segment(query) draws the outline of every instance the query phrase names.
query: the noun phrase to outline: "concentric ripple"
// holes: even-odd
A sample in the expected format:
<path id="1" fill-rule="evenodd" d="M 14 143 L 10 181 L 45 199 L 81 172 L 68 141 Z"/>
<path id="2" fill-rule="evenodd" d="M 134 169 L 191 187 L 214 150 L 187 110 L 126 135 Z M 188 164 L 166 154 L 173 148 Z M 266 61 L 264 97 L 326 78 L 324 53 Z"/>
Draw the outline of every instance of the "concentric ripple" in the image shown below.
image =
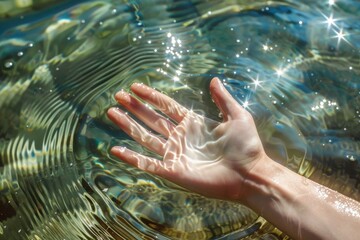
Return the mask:
<path id="1" fill-rule="evenodd" d="M 133 168 L 109 155 L 110 146 L 121 145 L 149 154 L 111 123 L 105 113 L 110 106 L 115 106 L 114 93 L 121 89 L 127 90 L 133 82 L 143 82 L 164 92 L 187 107 L 201 111 L 209 117 L 219 119 L 218 112 L 208 92 L 209 81 L 214 75 L 222 78 L 228 89 L 238 101 L 254 115 L 267 153 L 289 168 L 360 201 L 360 80 L 360 48 L 359 3 L 336 1 L 317 3 L 310 1 L 257 1 L 253 3 L 246 1 L 100 1 L 68 1 L 57 10 L 55 15 L 48 17 L 45 10 L 1 20 L 0 51 L 0 113 L 2 117 L 0 129 L 0 239 L 237 239 L 248 236 L 252 239 L 282 239 L 287 237 L 248 208 L 235 203 L 208 199 L 190 192 L 162 179 Z M 10 16 L 26 10 L 11 12 Z"/>

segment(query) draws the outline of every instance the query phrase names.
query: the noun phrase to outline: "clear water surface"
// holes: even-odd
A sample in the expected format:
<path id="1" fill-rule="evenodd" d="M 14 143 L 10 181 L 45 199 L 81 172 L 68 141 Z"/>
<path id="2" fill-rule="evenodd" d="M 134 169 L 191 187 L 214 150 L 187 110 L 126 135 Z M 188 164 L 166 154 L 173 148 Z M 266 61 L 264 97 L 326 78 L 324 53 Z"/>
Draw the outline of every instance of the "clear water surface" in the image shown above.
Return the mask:
<path id="1" fill-rule="evenodd" d="M 146 151 L 113 125 L 106 116 L 106 109 L 117 104 L 112 96 L 117 90 L 128 89 L 133 82 L 143 82 L 162 91 L 188 107 L 202 111 L 211 118 L 219 119 L 218 112 L 208 93 L 209 80 L 214 76 L 221 77 L 234 97 L 253 114 L 268 154 L 290 169 L 360 201 L 360 5 L 358 1 L 343 0 L 331 1 L 198 1 L 194 0 L 118 1 L 66 1 L 54 5 L 54 1 L 40 1 L 13 1 L 27 3 L 29 6 L 15 6 L 8 0 L 0 3 L 2 7 L 0 27 L 0 239 L 230 239 L 287 239 L 285 235 L 247 208 L 238 204 L 208 199 L 180 188 L 164 180 L 128 166 L 109 155 L 109 148 L 114 145 L 124 145 L 141 152 Z"/>

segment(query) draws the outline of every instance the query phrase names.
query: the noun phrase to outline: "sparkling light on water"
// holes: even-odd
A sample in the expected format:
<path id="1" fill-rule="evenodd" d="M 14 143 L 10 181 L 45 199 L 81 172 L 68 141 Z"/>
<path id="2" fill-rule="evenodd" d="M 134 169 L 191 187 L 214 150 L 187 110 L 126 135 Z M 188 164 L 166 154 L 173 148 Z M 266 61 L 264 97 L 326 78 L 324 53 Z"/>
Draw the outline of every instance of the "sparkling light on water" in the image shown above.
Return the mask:
<path id="1" fill-rule="evenodd" d="M 184 48 L 183 50 L 182 42 L 180 38 L 176 38 L 170 31 L 166 35 L 167 38 L 166 43 L 166 48 L 165 52 L 166 60 L 167 61 L 163 62 L 164 67 L 160 68 L 156 70 L 166 76 L 170 76 L 174 82 L 177 82 L 181 80 L 181 79 L 183 64 L 180 63 L 184 53 Z M 154 49 L 155 52 L 157 52 L 157 49 Z"/>
<path id="2" fill-rule="evenodd" d="M 256 78 L 251 78 L 252 82 L 252 84 L 254 85 L 255 91 L 258 87 L 262 87 L 262 83 L 265 81 L 260 81 L 259 79 L 259 75 L 257 75 Z"/>
<path id="3" fill-rule="evenodd" d="M 345 37 L 349 34 L 347 34 L 345 33 L 343 29 L 344 28 L 341 28 L 337 31 L 338 30 L 334 30 L 335 34 L 336 35 L 332 37 L 337 39 L 337 46 L 339 46 L 341 42 L 341 41 L 345 41 L 345 42 L 349 43 Z"/>
<path id="4" fill-rule="evenodd" d="M 285 72 L 286 72 L 285 69 L 281 68 L 277 68 L 279 69 L 275 69 L 275 71 L 278 77 L 280 77 L 284 76 Z"/>
<path id="5" fill-rule="evenodd" d="M 340 20 L 338 19 L 334 19 L 333 17 L 333 13 L 331 13 L 329 17 L 324 15 L 324 16 L 326 19 L 325 23 L 327 24 L 329 30 L 331 27 L 339 28 L 338 27 L 336 24 L 336 21 Z"/>
<path id="6" fill-rule="evenodd" d="M 319 103 L 312 107 L 311 108 L 312 111 L 325 110 L 328 108 L 334 108 L 338 110 L 339 109 L 338 106 L 337 102 L 328 100 L 327 99 L 323 99 L 323 100 L 319 102 Z"/>
<path id="7" fill-rule="evenodd" d="M 220 77 L 235 99 L 255 117 L 265 147 L 282 163 L 296 172 L 302 170 L 303 161 L 309 165 L 302 173 L 355 199 L 360 199 L 355 183 L 359 182 L 359 126 L 360 122 L 359 95 L 359 15 L 353 1 L 306 1 L 306 6 L 300 1 L 199 1 L 183 1 L 134 1 L 68 1 L 71 6 L 58 9 L 51 3 L 52 11 L 32 1 L 33 6 L 22 9 L 5 9 L 2 4 L 10 0 L 0 1 L 1 30 L 0 41 L 0 107 L 1 111 L 0 138 L 0 193 L 0 238 L 37 239 L 100 239 L 137 238 L 160 239 L 242 238 L 239 234 L 264 234 L 260 238 L 285 238 L 278 230 L 274 231 L 255 223 L 259 216 L 242 205 L 209 199 L 177 188 L 164 180 L 131 167 L 109 155 L 110 146 L 119 145 L 152 156 L 150 152 L 133 141 L 123 132 L 117 131 L 106 116 L 106 110 L 113 106 L 119 107 L 113 96 L 120 89 L 128 90 L 133 82 L 146 83 L 172 97 L 194 111 L 217 118 L 218 110 L 212 102 L 208 87 L 210 79 L 215 76 Z M 337 208 L 354 215 L 346 206 L 338 203 Z M 32 16 L 31 9 L 39 9 Z M 43 14 L 41 19 L 34 18 Z"/>
<path id="8" fill-rule="evenodd" d="M 342 41 L 344 41 L 348 44 L 350 44 L 350 43 L 346 38 L 349 34 L 345 32 L 344 28 L 339 25 L 340 20 L 343 21 L 344 21 L 344 19 L 336 18 L 334 18 L 334 14 L 332 11 L 329 16 L 328 16 L 323 13 L 321 13 L 324 18 L 326 19 L 323 23 L 327 25 L 328 32 L 329 31 L 330 31 L 334 34 L 330 37 L 337 40 L 337 48 L 339 47 Z M 334 3 L 330 5 L 332 5 L 335 3 L 333 2 Z"/>
<path id="9" fill-rule="evenodd" d="M 329 6 L 331 6 L 335 5 L 335 0 L 329 0 L 328 2 Z"/>

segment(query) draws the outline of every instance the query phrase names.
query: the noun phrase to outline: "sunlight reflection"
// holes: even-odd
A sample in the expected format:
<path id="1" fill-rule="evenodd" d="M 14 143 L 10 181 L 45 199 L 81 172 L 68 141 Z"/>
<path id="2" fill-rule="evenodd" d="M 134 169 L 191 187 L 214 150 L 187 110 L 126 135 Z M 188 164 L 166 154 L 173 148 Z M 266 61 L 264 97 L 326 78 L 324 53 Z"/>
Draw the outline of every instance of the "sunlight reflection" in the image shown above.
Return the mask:
<path id="1" fill-rule="evenodd" d="M 181 64 L 177 65 L 176 63 L 180 61 L 182 59 L 183 55 L 183 48 L 181 39 L 177 38 L 170 32 L 169 31 L 166 35 L 167 39 L 167 43 L 163 42 L 162 45 L 166 45 L 165 56 L 165 60 L 163 63 L 164 68 L 158 68 L 157 71 L 166 76 L 170 76 L 173 81 L 176 82 L 180 81 L 181 79 L 183 64 Z M 154 49 L 154 53 L 155 52 L 159 51 L 156 49 Z M 151 42 L 148 43 L 151 44 Z"/>
<path id="2" fill-rule="evenodd" d="M 336 23 L 342 19 L 338 18 L 334 18 L 334 14 L 332 13 L 328 16 L 323 13 L 320 14 L 326 19 L 326 20 L 321 23 L 328 25 L 327 26 L 327 30 L 333 30 L 331 31 L 335 34 L 334 35 L 330 37 L 333 38 L 337 39 L 337 48 L 339 47 L 341 42 L 344 41 L 349 44 L 351 45 L 349 41 L 346 38 L 349 34 L 344 31 L 344 28 L 339 26 L 340 25 Z M 329 5 L 334 5 L 335 3 L 335 1 L 329 1 Z"/>
<path id="3" fill-rule="evenodd" d="M 331 6 L 335 5 L 335 0 L 329 0 L 328 2 L 329 6 Z"/>
<path id="4" fill-rule="evenodd" d="M 248 100 L 246 100 L 243 102 L 243 106 L 245 109 L 250 107 L 248 106 L 250 105 Z"/>
<path id="5" fill-rule="evenodd" d="M 339 28 L 341 29 L 338 31 L 334 30 L 335 34 L 335 36 L 333 36 L 333 38 L 337 38 L 337 46 L 338 48 L 342 40 L 348 43 L 349 44 L 350 44 L 345 37 L 349 34 L 345 33 L 344 32 L 343 28 Z"/>
<path id="6" fill-rule="evenodd" d="M 276 71 L 276 74 L 280 77 L 282 77 L 284 75 L 285 71 L 285 69 L 279 68 L 274 70 Z"/>
<path id="7" fill-rule="evenodd" d="M 324 98 L 320 102 L 313 106 L 311 108 L 312 111 L 327 110 L 334 109 L 334 107 L 337 111 L 339 108 L 337 102 L 329 100 Z"/>
<path id="8" fill-rule="evenodd" d="M 257 75 L 256 78 L 251 78 L 253 77 L 249 78 L 253 81 L 252 83 L 254 86 L 255 90 L 259 87 L 263 87 L 260 85 L 264 82 L 259 80 L 259 75 Z"/>
<path id="9" fill-rule="evenodd" d="M 327 24 L 328 28 L 328 30 L 333 26 L 337 28 L 339 27 L 334 23 L 340 19 L 334 19 L 333 14 L 332 12 L 331 15 L 329 17 L 325 15 L 323 15 L 326 19 L 325 23 Z"/>

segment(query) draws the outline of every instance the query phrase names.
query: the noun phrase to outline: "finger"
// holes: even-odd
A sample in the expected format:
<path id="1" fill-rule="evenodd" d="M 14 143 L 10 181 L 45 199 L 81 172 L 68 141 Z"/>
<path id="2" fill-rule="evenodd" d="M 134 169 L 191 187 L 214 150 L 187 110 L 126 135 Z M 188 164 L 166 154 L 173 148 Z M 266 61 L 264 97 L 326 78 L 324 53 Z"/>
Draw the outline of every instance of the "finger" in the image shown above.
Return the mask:
<path id="1" fill-rule="evenodd" d="M 163 139 L 150 133 L 149 131 L 132 119 L 126 114 L 119 109 L 115 108 L 110 108 L 107 113 L 109 118 L 119 127 L 136 141 L 151 151 L 155 152 L 163 157 L 164 153 L 164 148 L 166 141 Z"/>
<path id="2" fill-rule="evenodd" d="M 134 166 L 140 169 L 160 176 L 165 177 L 168 175 L 168 171 L 165 166 L 163 161 L 158 160 L 150 157 L 145 156 L 121 146 L 116 146 L 111 149 L 111 154 L 119 158 L 133 166 Z"/>
<path id="3" fill-rule="evenodd" d="M 145 101 L 149 103 L 154 106 L 169 117 L 177 122 L 181 122 L 185 115 L 187 114 L 188 110 L 174 100 L 167 96 L 143 84 L 136 83 L 131 86 L 131 89 L 134 93 Z"/>
<path id="4" fill-rule="evenodd" d="M 149 107 L 142 103 L 132 96 L 124 91 L 120 91 L 115 95 L 115 99 L 129 111 L 134 114 L 137 118 L 143 122 L 153 130 L 159 133 L 168 138 L 175 127 L 175 125 L 170 121 L 166 119 L 155 111 Z"/>
<path id="5" fill-rule="evenodd" d="M 241 113 L 241 112 L 245 111 L 231 95 L 225 88 L 224 86 L 219 79 L 215 77 L 216 78 L 213 78 L 210 84 L 210 90 L 213 99 L 223 115 L 225 121 L 238 118 Z"/>

